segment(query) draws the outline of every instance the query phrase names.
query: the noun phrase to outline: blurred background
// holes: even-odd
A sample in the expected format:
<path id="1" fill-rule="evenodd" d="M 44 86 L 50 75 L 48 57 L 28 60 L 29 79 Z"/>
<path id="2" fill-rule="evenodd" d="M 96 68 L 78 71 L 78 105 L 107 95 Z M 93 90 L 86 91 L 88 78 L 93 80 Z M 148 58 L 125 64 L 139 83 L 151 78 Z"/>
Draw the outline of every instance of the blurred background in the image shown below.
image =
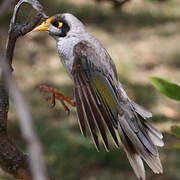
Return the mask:
<path id="1" fill-rule="evenodd" d="M 82 20 L 88 31 L 100 40 L 110 54 L 116 65 L 118 72 L 119 78 L 128 94 L 129 97 L 152 112 L 154 116 L 150 120 L 156 128 L 163 132 L 165 145 L 164 147 L 159 149 L 164 171 L 163 175 L 155 175 L 146 165 L 147 180 L 180 180 L 180 150 L 174 147 L 179 140 L 169 132 L 172 124 L 180 124 L 180 103 L 171 100 L 160 94 L 152 85 L 149 80 L 149 77 L 156 76 L 164 78 L 173 82 L 180 83 L 180 0 L 133 0 L 129 1 L 117 9 L 111 1 L 105 0 L 98 1 L 92 0 L 40 0 L 47 15 L 53 15 L 57 13 L 68 12 L 72 13 Z M 28 103 L 34 122 L 34 127 L 39 137 L 43 147 L 44 157 L 49 174 L 59 180 L 109 180 L 113 179 L 122 180 L 134 180 L 136 178 L 122 149 L 116 149 L 111 140 L 111 151 L 107 153 L 102 146 L 100 152 L 96 151 L 91 139 L 82 137 L 78 125 L 75 109 L 71 108 L 71 113 L 69 117 L 58 102 L 54 108 L 43 99 L 47 94 L 41 93 L 38 87 L 43 84 L 50 85 L 58 89 L 67 96 L 73 98 L 73 94 L 72 83 L 61 64 L 56 51 L 55 41 L 45 33 L 40 32 L 28 34 L 24 37 L 18 39 L 15 50 L 14 63 L 14 78 L 25 97 Z M 15 144 L 26 153 L 25 143 L 21 136 L 17 116 L 12 102 L 10 102 L 9 124 L 8 131 Z M 0 20 L 0 41 L 4 47 L 6 41 L 8 30 L 8 26 L 13 8 L 13 4 Z M 12 177 L 0 170 L 0 179 L 12 180 Z M 25 6 L 20 14 L 23 18 L 26 14 L 29 16 Z"/>

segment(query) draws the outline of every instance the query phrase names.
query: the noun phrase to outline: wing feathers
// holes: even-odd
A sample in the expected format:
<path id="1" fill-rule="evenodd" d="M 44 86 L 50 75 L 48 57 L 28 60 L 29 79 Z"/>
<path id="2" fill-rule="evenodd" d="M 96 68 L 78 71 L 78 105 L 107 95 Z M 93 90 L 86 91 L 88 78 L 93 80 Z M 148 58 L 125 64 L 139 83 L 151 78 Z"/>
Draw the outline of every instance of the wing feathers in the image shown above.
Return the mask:
<path id="1" fill-rule="evenodd" d="M 117 139 L 114 129 L 117 125 L 118 124 L 114 122 L 117 121 L 114 117 L 114 116 L 107 104 L 107 103 L 104 102 L 102 98 L 100 93 L 98 91 L 95 86 L 89 86 L 89 93 L 90 91 L 92 96 L 93 94 L 94 98 L 93 97 L 94 101 L 96 98 L 96 102 L 101 102 L 98 104 L 96 103 L 96 109 L 99 111 L 100 110 L 103 121 L 105 122 L 111 134 L 113 139 L 116 146 L 119 147 L 118 139 Z M 114 124 L 114 127 L 113 126 Z"/>
<path id="2" fill-rule="evenodd" d="M 76 86 L 75 89 L 75 93 L 76 105 L 77 103 L 76 107 L 78 116 L 78 121 L 82 135 L 86 137 L 87 134 L 86 133 L 85 116 L 84 113 L 84 108 L 82 103 L 81 102 L 82 100 L 80 94 L 81 93 L 80 90 L 81 92 L 80 86 Z"/>
<path id="3" fill-rule="evenodd" d="M 114 130 L 113 124 L 114 126 L 116 125 L 112 122 L 114 122 L 114 118 L 112 114 L 105 104 L 100 96 L 100 95 L 96 90 L 96 96 L 95 94 L 95 90 L 92 89 L 92 87 L 89 88 L 91 88 L 90 92 L 91 91 L 94 96 L 94 97 L 99 104 L 97 102 L 97 107 L 98 105 L 97 109 L 99 106 L 99 109 L 103 117 L 105 124 L 106 122 L 107 127 L 110 132 L 116 146 L 117 147 L 119 147 L 118 138 L 117 140 L 116 134 Z"/>
<path id="4" fill-rule="evenodd" d="M 82 75 L 81 77 L 81 81 L 82 79 L 84 84 L 85 82 L 85 86 L 82 89 L 84 95 L 89 108 L 88 110 L 90 111 L 93 118 L 96 123 L 97 126 L 102 138 L 104 146 L 105 146 L 106 151 L 109 151 L 109 147 L 107 138 L 103 122 L 102 121 L 102 115 L 101 117 L 98 111 L 98 107 L 96 107 L 92 98 L 91 93 L 88 89 L 89 84 L 87 84 Z"/>
<path id="5" fill-rule="evenodd" d="M 115 130 L 114 132 L 114 127 L 113 127 L 111 119 L 108 114 L 105 108 L 101 105 L 100 104 L 99 108 L 102 114 L 103 114 L 104 120 L 108 128 L 108 129 L 110 132 L 116 146 L 117 147 L 119 147 L 119 143 L 117 138 L 116 135 Z"/>
<path id="6" fill-rule="evenodd" d="M 112 122 L 116 119 L 113 117 L 113 113 L 107 113 L 107 109 L 109 109 L 108 106 L 105 107 L 104 103 L 101 98 L 97 97 L 101 95 L 95 90 L 97 89 L 93 88 L 92 89 L 92 84 L 88 81 L 90 81 L 90 75 L 88 71 L 88 70 L 83 69 L 82 66 L 78 66 L 78 68 L 74 69 L 73 76 L 74 74 L 75 92 L 75 97 L 76 103 L 79 122 L 80 128 L 83 135 L 86 136 L 86 128 L 84 120 L 85 119 L 89 128 L 90 131 L 97 150 L 99 150 L 99 143 L 97 135 L 97 128 L 99 131 L 106 151 L 109 151 L 109 146 L 104 124 L 105 123 L 111 134 L 116 146 L 119 147 L 118 139 L 117 139 Z M 78 65 L 79 61 L 78 63 L 75 65 Z"/>
<path id="7" fill-rule="evenodd" d="M 84 87 L 82 86 L 84 86 L 80 80 L 79 80 L 79 76 L 77 79 L 78 80 L 80 81 L 78 82 L 81 88 L 80 92 L 81 104 L 82 102 L 84 109 L 83 108 L 84 112 L 85 117 L 86 116 L 85 120 L 86 119 L 89 129 L 93 139 L 93 141 L 97 150 L 98 152 L 99 150 L 99 144 L 98 137 L 96 133 L 97 133 L 96 126 L 94 120 L 94 118 L 91 111 L 89 111 L 89 106 L 86 98 L 85 95 L 82 90 Z M 77 105 L 78 107 L 78 104 Z"/>

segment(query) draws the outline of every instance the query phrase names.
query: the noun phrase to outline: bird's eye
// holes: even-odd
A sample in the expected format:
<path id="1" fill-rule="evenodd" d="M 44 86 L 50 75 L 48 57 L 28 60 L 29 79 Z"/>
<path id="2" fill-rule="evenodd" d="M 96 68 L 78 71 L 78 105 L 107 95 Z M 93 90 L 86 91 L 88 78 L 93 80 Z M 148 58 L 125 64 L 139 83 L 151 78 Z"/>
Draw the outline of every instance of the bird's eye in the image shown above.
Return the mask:
<path id="1" fill-rule="evenodd" d="M 54 26 L 58 28 L 61 28 L 63 25 L 63 23 L 58 21 L 55 21 L 51 24 Z"/>

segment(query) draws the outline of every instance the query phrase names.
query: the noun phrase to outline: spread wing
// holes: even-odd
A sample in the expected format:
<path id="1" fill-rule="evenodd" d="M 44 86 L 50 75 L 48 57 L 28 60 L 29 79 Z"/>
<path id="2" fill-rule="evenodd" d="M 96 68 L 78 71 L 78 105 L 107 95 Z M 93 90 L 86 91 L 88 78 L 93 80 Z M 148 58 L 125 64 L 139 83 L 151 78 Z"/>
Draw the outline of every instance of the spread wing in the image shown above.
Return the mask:
<path id="1" fill-rule="evenodd" d="M 104 145 L 106 150 L 109 151 L 109 146 L 107 137 L 106 132 L 106 126 L 109 131 L 114 141 L 116 146 L 119 147 L 118 140 L 114 129 L 118 126 L 117 122 L 118 116 L 118 102 L 116 93 L 115 89 L 112 84 L 109 76 L 103 71 L 103 67 L 100 68 L 95 65 L 98 60 L 99 56 L 94 50 L 90 43 L 82 41 L 75 46 L 74 51 L 74 61 L 72 73 L 73 74 L 75 91 L 75 100 L 76 104 L 79 123 L 82 134 L 86 137 L 86 123 L 88 126 L 91 134 L 93 138 L 94 143 L 98 151 L 99 149 L 99 142 L 97 134 L 99 130 Z"/>

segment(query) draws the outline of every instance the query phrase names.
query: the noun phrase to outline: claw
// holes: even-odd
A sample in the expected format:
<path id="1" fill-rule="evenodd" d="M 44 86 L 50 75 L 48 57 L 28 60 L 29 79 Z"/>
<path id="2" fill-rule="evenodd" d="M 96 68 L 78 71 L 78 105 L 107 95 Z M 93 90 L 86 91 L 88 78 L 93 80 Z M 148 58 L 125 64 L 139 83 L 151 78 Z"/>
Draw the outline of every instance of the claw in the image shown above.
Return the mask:
<path id="1" fill-rule="evenodd" d="M 56 104 L 56 100 L 59 100 L 61 103 L 64 109 L 68 114 L 68 115 L 70 114 L 70 110 L 65 103 L 65 101 L 69 104 L 74 107 L 75 105 L 75 101 L 70 99 L 69 98 L 65 96 L 57 90 L 54 88 L 49 87 L 44 85 L 42 85 L 39 87 L 41 92 L 51 92 L 52 94 L 52 96 L 45 97 L 45 100 L 50 101 L 51 101 L 52 106 L 54 107 Z"/>
<path id="2" fill-rule="evenodd" d="M 52 97 L 50 96 L 48 96 L 43 98 L 47 101 L 51 101 L 52 108 L 53 106 L 54 108 L 56 103 L 52 103 Z"/>
<path id="3" fill-rule="evenodd" d="M 56 104 L 56 98 L 55 93 L 52 93 L 51 103 L 54 108 Z"/>

